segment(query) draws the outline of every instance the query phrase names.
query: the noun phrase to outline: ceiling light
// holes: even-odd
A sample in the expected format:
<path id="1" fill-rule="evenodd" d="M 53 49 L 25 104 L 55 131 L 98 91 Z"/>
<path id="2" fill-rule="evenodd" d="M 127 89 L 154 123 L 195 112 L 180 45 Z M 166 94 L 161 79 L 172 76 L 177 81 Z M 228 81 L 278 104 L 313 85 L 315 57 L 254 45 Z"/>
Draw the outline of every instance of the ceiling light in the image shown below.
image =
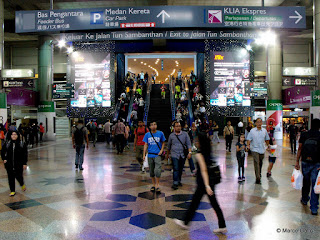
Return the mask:
<path id="1" fill-rule="evenodd" d="M 137 59 L 134 59 L 134 61 L 137 61 Z"/>
<path id="2" fill-rule="evenodd" d="M 58 47 L 60 48 L 64 47 L 66 43 L 65 40 L 60 40 L 58 43 Z"/>
<path id="3" fill-rule="evenodd" d="M 146 63 L 143 64 L 146 65 Z"/>
<path id="4" fill-rule="evenodd" d="M 143 62 L 140 63 L 143 64 Z"/>
<path id="5" fill-rule="evenodd" d="M 246 49 L 249 51 L 253 50 L 252 49 L 251 45 L 246 45 Z"/>
<path id="6" fill-rule="evenodd" d="M 70 46 L 67 50 L 67 53 L 70 54 L 73 52 L 73 48 L 71 47 Z"/>

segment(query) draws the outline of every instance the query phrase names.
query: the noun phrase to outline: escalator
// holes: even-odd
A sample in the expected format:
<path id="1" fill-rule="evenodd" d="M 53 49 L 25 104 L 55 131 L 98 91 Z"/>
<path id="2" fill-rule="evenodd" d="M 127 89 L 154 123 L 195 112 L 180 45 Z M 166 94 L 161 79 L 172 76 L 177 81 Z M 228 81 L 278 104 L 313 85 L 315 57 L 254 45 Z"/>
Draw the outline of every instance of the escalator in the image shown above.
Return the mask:
<path id="1" fill-rule="evenodd" d="M 166 139 L 168 139 L 170 133 L 170 129 L 172 118 L 171 106 L 169 94 L 169 85 L 164 85 L 167 87 L 166 94 L 166 99 L 164 100 L 161 99 L 161 89 L 160 89 L 162 85 L 158 84 L 153 84 L 152 86 L 152 90 L 150 96 L 150 105 L 148 115 L 148 122 L 152 121 L 156 121 L 157 123 L 157 129 L 161 131 L 165 134 Z"/>

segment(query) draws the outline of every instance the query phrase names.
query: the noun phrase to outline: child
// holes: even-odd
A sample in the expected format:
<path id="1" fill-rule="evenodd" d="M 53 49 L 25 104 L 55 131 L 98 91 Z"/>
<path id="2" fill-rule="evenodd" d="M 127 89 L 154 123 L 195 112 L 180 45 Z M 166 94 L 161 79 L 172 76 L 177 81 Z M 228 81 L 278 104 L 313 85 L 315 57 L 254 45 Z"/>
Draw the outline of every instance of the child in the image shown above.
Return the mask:
<path id="1" fill-rule="evenodd" d="M 267 177 L 271 177 L 271 171 L 276 160 L 275 152 L 277 145 L 275 145 L 275 139 L 272 137 L 270 137 L 270 143 L 269 160 L 269 164 L 267 172 Z"/>
<path id="2" fill-rule="evenodd" d="M 245 155 L 245 151 L 247 151 L 245 141 L 245 136 L 244 134 L 240 134 L 239 139 L 236 145 L 237 151 L 236 149 L 236 153 L 238 164 L 238 174 L 239 172 L 238 182 L 240 182 L 245 181 L 244 172 L 244 167 Z"/>

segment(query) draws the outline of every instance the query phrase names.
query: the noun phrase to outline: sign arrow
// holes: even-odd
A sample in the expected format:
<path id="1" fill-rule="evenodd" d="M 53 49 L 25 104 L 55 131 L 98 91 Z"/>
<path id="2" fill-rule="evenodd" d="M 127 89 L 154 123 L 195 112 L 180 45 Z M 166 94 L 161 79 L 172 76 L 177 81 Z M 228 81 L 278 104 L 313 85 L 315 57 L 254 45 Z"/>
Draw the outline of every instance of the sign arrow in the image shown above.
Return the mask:
<path id="1" fill-rule="evenodd" d="M 28 81 L 28 85 L 31 87 L 33 84 L 33 82 L 32 81 Z"/>
<path id="2" fill-rule="evenodd" d="M 289 18 L 297 19 L 295 22 L 296 25 L 299 21 L 300 22 L 303 17 L 302 18 L 301 14 L 297 11 L 294 12 L 298 15 L 296 16 L 289 16 Z"/>
<path id="3" fill-rule="evenodd" d="M 33 71 L 29 70 L 28 73 L 31 77 L 33 75 Z"/>
<path id="4" fill-rule="evenodd" d="M 289 73 L 289 69 L 285 68 L 287 69 L 284 69 L 284 73 L 287 74 Z"/>
<path id="5" fill-rule="evenodd" d="M 157 16 L 158 19 L 161 15 L 162 17 L 162 23 L 165 23 L 165 16 L 169 17 L 170 19 L 170 15 L 164 10 L 162 10 Z"/>
<path id="6" fill-rule="evenodd" d="M 286 84 L 287 86 L 290 81 L 287 79 L 284 80 L 285 86 Z"/>

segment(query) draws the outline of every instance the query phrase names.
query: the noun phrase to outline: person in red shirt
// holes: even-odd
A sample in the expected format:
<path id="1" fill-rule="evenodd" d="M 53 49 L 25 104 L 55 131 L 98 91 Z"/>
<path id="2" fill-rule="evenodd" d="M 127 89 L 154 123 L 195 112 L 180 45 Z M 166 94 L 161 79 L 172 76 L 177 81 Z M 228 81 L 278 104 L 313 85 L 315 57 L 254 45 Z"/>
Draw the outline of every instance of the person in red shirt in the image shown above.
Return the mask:
<path id="1" fill-rule="evenodd" d="M 43 124 L 44 123 L 40 123 L 39 127 L 40 133 L 40 142 L 44 141 L 43 140 L 43 136 L 45 132 L 45 130 Z"/>
<path id="2" fill-rule="evenodd" d="M 145 134 L 150 131 L 146 128 L 144 123 L 142 122 L 144 121 L 139 120 L 138 123 L 138 128 L 136 128 L 134 132 L 135 136 L 134 143 L 134 151 L 136 154 L 136 158 L 140 165 L 141 165 L 141 169 L 142 173 L 145 173 L 145 170 L 143 166 L 143 160 L 144 162 L 143 156 L 143 152 L 145 143 L 143 141 Z"/>

